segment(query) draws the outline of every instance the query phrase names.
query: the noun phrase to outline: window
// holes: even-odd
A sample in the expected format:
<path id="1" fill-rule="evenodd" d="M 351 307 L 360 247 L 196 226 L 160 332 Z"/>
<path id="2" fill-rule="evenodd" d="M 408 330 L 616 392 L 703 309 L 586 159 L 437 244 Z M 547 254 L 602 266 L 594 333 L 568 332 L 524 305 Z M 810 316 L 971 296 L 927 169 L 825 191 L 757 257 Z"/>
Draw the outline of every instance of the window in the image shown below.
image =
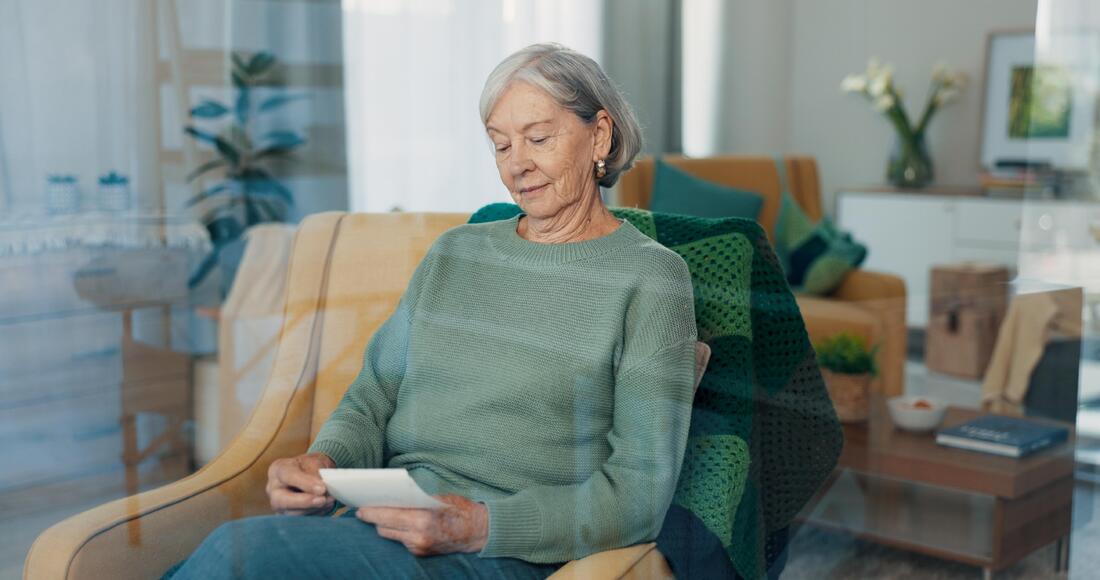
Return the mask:
<path id="1" fill-rule="evenodd" d="M 602 18 L 599 4 L 575 0 L 506 0 L 467 2 L 452 0 L 343 0 L 350 204 L 352 211 L 383 212 L 399 206 L 404 211 L 472 211 L 487 203 L 510 200 L 497 174 L 477 108 L 482 85 L 493 68 L 507 55 L 531 43 L 555 41 L 599 59 Z"/>

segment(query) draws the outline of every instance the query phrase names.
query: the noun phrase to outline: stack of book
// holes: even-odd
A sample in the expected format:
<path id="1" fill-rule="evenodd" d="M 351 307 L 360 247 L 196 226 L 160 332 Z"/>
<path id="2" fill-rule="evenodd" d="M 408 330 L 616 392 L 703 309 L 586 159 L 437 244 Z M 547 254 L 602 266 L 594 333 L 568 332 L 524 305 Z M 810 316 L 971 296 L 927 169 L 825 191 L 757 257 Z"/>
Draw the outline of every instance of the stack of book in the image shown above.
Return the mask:
<path id="1" fill-rule="evenodd" d="M 1068 437 L 1068 428 L 1040 423 L 1019 418 L 995 415 L 985 415 L 962 424 L 938 431 L 936 435 L 936 442 L 941 445 L 1011 457 L 1022 457 L 1065 441 Z"/>
<path id="2" fill-rule="evenodd" d="M 1016 199 L 1031 198 L 1047 198 L 1057 196 L 1062 188 L 1063 178 L 1062 173 L 1054 169 L 1048 164 L 1040 164 L 1016 162 L 1000 162 L 993 168 L 982 172 L 979 176 L 981 185 L 987 196 Z"/>

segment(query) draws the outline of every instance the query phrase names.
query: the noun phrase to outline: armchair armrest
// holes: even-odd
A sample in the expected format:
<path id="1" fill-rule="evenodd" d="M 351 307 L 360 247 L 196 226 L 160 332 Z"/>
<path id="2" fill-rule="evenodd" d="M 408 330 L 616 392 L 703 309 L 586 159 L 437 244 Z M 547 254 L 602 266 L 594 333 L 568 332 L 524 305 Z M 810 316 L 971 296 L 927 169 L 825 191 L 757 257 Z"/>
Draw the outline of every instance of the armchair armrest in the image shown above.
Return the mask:
<path id="1" fill-rule="evenodd" d="M 601 552 L 568 563 L 550 576 L 550 580 L 576 580 L 600 578 L 628 580 L 632 579 L 643 580 L 674 580 L 674 576 L 669 567 L 667 561 L 656 548 L 656 544 L 652 542 Z"/>
<path id="2" fill-rule="evenodd" d="M 60 522 L 42 533 L 34 543 L 25 561 L 24 578 L 156 578 L 173 564 L 187 557 L 212 530 L 225 521 L 270 512 L 265 490 L 268 466 L 274 459 L 299 454 L 308 447 L 317 363 L 317 342 L 322 314 L 318 306 L 324 291 L 327 259 L 296 259 L 292 256 L 287 301 L 273 370 L 263 395 L 244 430 L 224 452 L 197 473 L 163 487 L 109 503 Z M 295 241 L 295 255 L 328 257 L 341 214 L 331 213 L 310 217 L 301 225 Z"/>
<path id="3" fill-rule="evenodd" d="M 858 269 L 849 272 L 831 297 L 850 302 L 856 302 L 895 299 L 902 299 L 902 307 L 907 294 L 904 280 L 898 276 L 891 274 Z"/>
<path id="4" fill-rule="evenodd" d="M 831 298 L 854 304 L 870 312 L 879 320 L 884 338 L 880 346 L 879 357 L 880 377 L 876 380 L 881 386 L 881 390 L 888 394 L 904 394 L 904 367 L 907 356 L 908 329 L 906 320 L 907 302 L 907 291 L 904 280 L 897 275 L 858 269 L 848 274 Z"/>

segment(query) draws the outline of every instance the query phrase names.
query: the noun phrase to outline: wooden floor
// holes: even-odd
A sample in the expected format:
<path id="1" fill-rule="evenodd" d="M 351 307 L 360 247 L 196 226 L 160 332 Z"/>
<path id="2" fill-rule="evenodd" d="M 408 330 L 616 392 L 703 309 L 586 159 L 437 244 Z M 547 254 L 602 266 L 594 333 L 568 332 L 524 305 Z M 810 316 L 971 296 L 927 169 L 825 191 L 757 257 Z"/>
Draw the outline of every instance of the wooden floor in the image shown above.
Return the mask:
<path id="1" fill-rule="evenodd" d="M 126 496 L 124 471 L 120 467 L 98 473 L 91 473 L 65 481 L 42 485 L 0 493 L 0 580 L 21 579 L 24 560 L 35 538 L 48 527 L 69 517 L 110 501 Z M 157 487 L 180 477 L 182 472 L 176 467 L 165 468 L 161 463 L 154 459 L 143 464 L 140 471 L 141 491 Z M 168 461 L 174 465 L 178 461 Z"/>

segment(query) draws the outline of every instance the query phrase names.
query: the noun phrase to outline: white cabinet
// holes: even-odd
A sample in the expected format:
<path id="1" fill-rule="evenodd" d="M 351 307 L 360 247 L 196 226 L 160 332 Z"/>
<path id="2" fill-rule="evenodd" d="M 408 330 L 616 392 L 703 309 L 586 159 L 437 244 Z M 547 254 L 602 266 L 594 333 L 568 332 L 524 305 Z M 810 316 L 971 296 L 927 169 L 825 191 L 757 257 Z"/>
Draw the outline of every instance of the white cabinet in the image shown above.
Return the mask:
<path id="1" fill-rule="evenodd" d="M 851 193 L 838 196 L 838 217 L 840 225 L 868 247 L 869 251 L 864 267 L 870 270 L 893 273 L 905 279 L 907 290 L 907 321 L 910 326 L 923 326 L 927 318 L 927 290 L 930 264 L 950 261 L 954 239 L 954 205 L 948 200 L 932 197 L 904 196 L 896 194 L 879 194 Z"/>
<path id="2" fill-rule="evenodd" d="M 1087 293 L 1100 291 L 1100 205 L 1084 202 L 1012 200 L 990 198 L 866 191 L 847 191 L 838 194 L 837 211 L 838 223 L 869 248 L 866 268 L 897 274 L 905 280 L 908 294 L 907 323 L 913 327 L 925 327 L 928 317 L 929 272 L 934 265 L 968 260 L 1002 264 L 1018 272 L 1021 277 L 1084 287 Z"/>

